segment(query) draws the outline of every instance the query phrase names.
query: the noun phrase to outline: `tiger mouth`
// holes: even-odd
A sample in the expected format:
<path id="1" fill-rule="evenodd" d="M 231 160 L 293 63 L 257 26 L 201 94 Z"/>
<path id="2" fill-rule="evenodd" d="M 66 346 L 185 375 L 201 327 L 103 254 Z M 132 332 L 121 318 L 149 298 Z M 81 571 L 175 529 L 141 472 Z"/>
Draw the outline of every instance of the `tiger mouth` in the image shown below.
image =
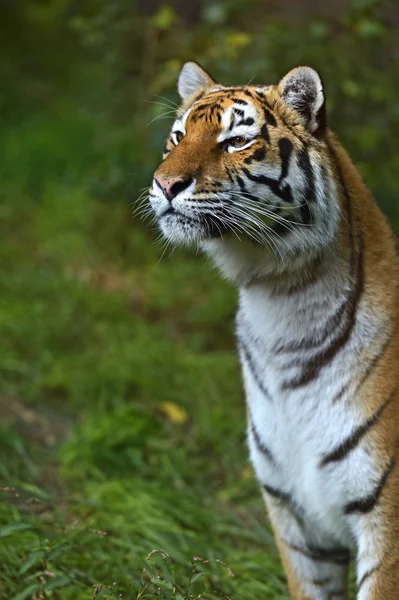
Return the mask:
<path id="1" fill-rule="evenodd" d="M 206 214 L 191 216 L 181 212 L 170 206 L 159 216 L 159 220 L 167 220 L 176 221 L 183 226 L 188 225 L 194 229 L 198 229 L 205 238 L 219 238 L 231 231 L 231 227 L 225 223 L 222 219 L 215 216 Z"/>
<path id="2" fill-rule="evenodd" d="M 173 214 L 177 214 L 177 212 L 174 207 L 170 206 L 161 213 L 158 218 L 161 219 L 169 215 Z"/>

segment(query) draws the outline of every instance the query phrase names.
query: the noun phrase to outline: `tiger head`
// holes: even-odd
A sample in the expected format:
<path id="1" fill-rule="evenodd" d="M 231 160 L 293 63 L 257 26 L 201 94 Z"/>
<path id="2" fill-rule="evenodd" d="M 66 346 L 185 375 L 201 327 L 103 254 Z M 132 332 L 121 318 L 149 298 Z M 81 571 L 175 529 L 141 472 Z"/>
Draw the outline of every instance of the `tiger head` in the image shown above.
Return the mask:
<path id="1" fill-rule="evenodd" d="M 337 227 L 339 208 L 332 165 L 326 142 L 325 100 L 322 82 L 316 71 L 308 67 L 299 67 L 289 72 L 278 85 L 262 86 L 245 85 L 225 87 L 215 82 L 207 72 L 194 62 L 188 62 L 181 69 L 177 89 L 183 102 L 165 145 L 163 161 L 155 172 L 150 192 L 151 208 L 166 239 L 177 245 L 197 243 L 213 256 L 227 275 L 236 278 L 251 277 L 264 270 L 282 269 L 293 261 L 317 252 L 332 241 Z"/>

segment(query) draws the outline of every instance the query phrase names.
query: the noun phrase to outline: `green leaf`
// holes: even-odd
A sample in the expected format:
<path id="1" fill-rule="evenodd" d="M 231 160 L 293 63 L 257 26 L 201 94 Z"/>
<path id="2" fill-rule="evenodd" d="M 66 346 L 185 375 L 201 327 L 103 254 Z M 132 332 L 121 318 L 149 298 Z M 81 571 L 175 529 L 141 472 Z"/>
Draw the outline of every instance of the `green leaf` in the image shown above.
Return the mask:
<path id="1" fill-rule="evenodd" d="M 171 591 L 173 590 L 173 586 L 171 583 L 159 578 L 155 577 L 151 578 L 151 583 L 160 588 L 164 588 L 169 590 Z"/>
<path id="2" fill-rule="evenodd" d="M 205 576 L 205 573 L 196 573 L 191 579 L 190 583 L 192 584 L 200 578 Z"/>
<path id="3" fill-rule="evenodd" d="M 41 559 L 46 555 L 45 551 L 40 549 L 35 551 L 31 552 L 27 559 L 24 562 L 20 568 L 19 573 L 21 575 L 25 573 L 26 572 Z"/>
<path id="4" fill-rule="evenodd" d="M 21 592 L 13 597 L 11 600 L 23 600 L 30 599 L 32 595 L 32 593 L 41 589 L 41 584 L 35 583 L 26 588 Z"/>
<path id="5" fill-rule="evenodd" d="M 33 525 L 26 523 L 21 522 L 17 522 L 1 527 L 0 530 L 0 538 L 4 538 L 9 536 L 15 533 L 23 531 L 30 530 L 34 529 Z"/>
<path id="6" fill-rule="evenodd" d="M 48 591 L 65 587 L 70 583 L 70 578 L 64 575 L 62 575 L 54 578 L 45 586 L 45 590 Z"/>
<path id="7" fill-rule="evenodd" d="M 55 546 L 49 551 L 47 555 L 47 559 L 50 561 L 55 559 L 62 555 L 65 551 L 71 547 L 71 543 L 69 542 L 63 542 Z"/>

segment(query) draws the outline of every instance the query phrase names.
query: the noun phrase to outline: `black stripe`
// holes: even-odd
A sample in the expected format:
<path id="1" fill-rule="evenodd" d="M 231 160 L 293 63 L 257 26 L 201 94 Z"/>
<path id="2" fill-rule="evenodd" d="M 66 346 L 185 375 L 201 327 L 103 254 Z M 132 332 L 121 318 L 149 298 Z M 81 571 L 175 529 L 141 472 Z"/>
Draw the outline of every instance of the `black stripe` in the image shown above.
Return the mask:
<path id="1" fill-rule="evenodd" d="M 285 178 L 288 174 L 289 164 L 290 159 L 293 149 L 293 145 L 291 141 L 287 138 L 284 137 L 279 140 L 278 144 L 281 163 L 281 169 L 280 180 Z"/>
<path id="2" fill-rule="evenodd" d="M 231 174 L 229 169 L 226 166 L 226 172 L 229 179 L 232 184 L 235 184 L 234 180 Z"/>
<path id="3" fill-rule="evenodd" d="M 291 380 L 287 381 L 283 384 L 283 389 L 293 389 L 305 385 L 314 379 L 319 373 L 335 356 L 348 340 L 355 324 L 357 309 L 364 290 L 364 281 L 363 262 L 362 241 L 360 236 L 358 242 L 357 257 L 356 255 L 351 202 L 350 196 L 344 181 L 342 173 L 333 149 L 329 148 L 331 153 L 335 160 L 338 174 L 344 196 L 346 213 L 347 213 L 350 246 L 351 248 L 351 273 L 353 273 L 352 280 L 355 279 L 350 296 L 347 300 L 347 306 L 345 323 L 341 330 L 325 349 L 324 349 L 307 361 L 301 362 L 295 362 L 290 366 L 301 366 L 303 370 L 301 375 Z"/>
<path id="4" fill-rule="evenodd" d="M 307 192 L 307 197 L 309 201 L 314 202 L 316 198 L 315 193 L 314 178 L 314 174 L 310 159 L 308 150 L 304 145 L 298 153 L 298 162 L 300 169 L 304 172 L 307 182 L 308 189 Z"/>
<path id="5" fill-rule="evenodd" d="M 247 191 L 247 189 L 243 180 L 239 175 L 236 175 L 236 181 L 238 184 L 243 194 L 246 199 L 253 200 L 254 202 L 258 202 L 259 200 L 260 199 L 256 196 Z"/>
<path id="6" fill-rule="evenodd" d="M 259 183 L 266 185 L 270 188 L 273 193 L 284 201 L 289 203 L 293 203 L 293 198 L 291 188 L 287 183 L 284 187 L 281 184 L 280 180 L 276 180 L 272 178 L 268 177 L 264 175 L 254 175 L 247 169 L 243 167 L 243 171 L 248 178 L 253 181 Z"/>
<path id="7" fill-rule="evenodd" d="M 381 568 L 382 564 L 381 563 L 369 570 L 363 575 L 358 584 L 358 591 L 360 591 L 360 589 L 365 582 L 377 571 Z"/>
<path id="8" fill-rule="evenodd" d="M 253 100 L 253 95 L 249 90 L 244 88 L 244 89 L 241 90 L 245 95 L 249 97 Z"/>
<path id="9" fill-rule="evenodd" d="M 242 339 L 238 338 L 238 346 L 244 357 L 247 365 L 254 379 L 256 384 L 265 397 L 270 401 L 273 401 L 268 391 L 262 382 L 256 368 L 254 364 L 253 358 L 248 348 Z"/>
<path id="10" fill-rule="evenodd" d="M 332 582 L 332 577 L 325 577 L 327 578 L 313 579 L 308 579 L 307 581 L 317 587 L 322 587 Z"/>
<path id="11" fill-rule="evenodd" d="M 195 112 L 193 109 L 193 111 L 189 116 L 190 119 L 197 120 L 204 117 L 208 111 L 208 109 L 212 107 L 212 104 L 206 104 L 208 105 L 204 105 L 196 107 Z"/>
<path id="12" fill-rule="evenodd" d="M 352 434 L 343 442 L 335 448 L 332 452 L 325 454 L 320 463 L 320 467 L 323 467 L 332 462 L 337 462 L 346 458 L 350 452 L 356 448 L 362 439 L 368 432 L 379 420 L 385 408 L 391 401 L 396 391 L 396 389 L 373 415 L 363 424 L 356 428 Z"/>
<path id="13" fill-rule="evenodd" d="M 217 102 L 216 102 L 211 106 L 215 109 L 218 109 L 222 110 L 223 108 L 222 104 L 221 104 Z"/>
<path id="14" fill-rule="evenodd" d="M 347 383 L 341 386 L 340 390 L 337 393 L 333 398 L 332 401 L 333 404 L 341 400 L 342 399 L 349 388 L 350 386 L 350 382 Z"/>
<path id="15" fill-rule="evenodd" d="M 380 360 L 384 355 L 386 350 L 389 346 L 392 340 L 392 334 L 389 334 L 385 342 L 381 347 L 379 351 L 371 361 L 367 367 L 365 372 L 363 376 L 358 384 L 356 388 L 355 395 L 363 385 L 367 379 L 372 373 Z"/>
<path id="16" fill-rule="evenodd" d="M 261 130 L 260 137 L 264 139 L 267 143 L 270 143 L 270 137 L 268 129 L 266 124 L 263 124 Z"/>
<path id="17" fill-rule="evenodd" d="M 274 127 L 277 127 L 277 122 L 274 116 L 271 111 L 267 108 L 264 107 L 264 114 L 267 124 Z"/>
<path id="18" fill-rule="evenodd" d="M 212 107 L 218 103 L 210 102 L 205 102 L 202 104 L 200 104 L 195 107 L 195 111 L 192 112 L 194 113 L 203 110 L 205 110 Z"/>
<path id="19" fill-rule="evenodd" d="M 349 514 L 358 512 L 364 514 L 371 512 L 373 510 L 377 503 L 390 474 L 395 466 L 395 458 L 393 457 L 390 461 L 387 467 L 382 475 L 378 484 L 371 494 L 363 498 L 358 499 L 351 502 L 346 505 L 345 510 L 345 514 Z"/>
<path id="20" fill-rule="evenodd" d="M 303 340 L 294 341 L 288 344 L 278 346 L 275 350 L 276 353 L 289 353 L 312 349 L 318 347 L 326 342 L 327 338 L 330 337 L 341 323 L 348 301 L 346 297 L 334 314 L 328 317 L 323 329 L 320 333 L 316 332 L 310 337 L 302 339 Z"/>
<path id="21" fill-rule="evenodd" d="M 291 498 L 289 494 L 270 486 L 266 484 L 262 484 L 264 485 L 262 486 L 269 495 L 275 498 L 287 503 L 291 502 Z"/>
<path id="22" fill-rule="evenodd" d="M 298 163 L 299 167 L 305 175 L 306 183 L 306 189 L 303 195 L 303 202 L 300 208 L 300 211 L 303 223 L 308 224 L 312 221 L 309 205 L 315 203 L 316 199 L 315 184 L 315 178 L 308 151 L 305 146 L 298 152 Z"/>
<path id="23" fill-rule="evenodd" d="M 292 550 L 303 555 L 316 562 L 325 562 L 345 566 L 349 563 L 350 558 L 350 554 L 348 550 L 344 548 L 325 549 L 312 546 L 301 547 L 287 542 L 288 541 L 283 540 L 286 545 Z"/>
<path id="24" fill-rule="evenodd" d="M 240 105 L 247 106 L 248 106 L 248 102 L 242 99 L 235 99 L 235 103 Z"/>
<path id="25" fill-rule="evenodd" d="M 283 124 L 290 132 L 293 135 L 300 141 L 304 144 L 308 140 L 298 132 L 298 128 L 294 127 L 287 122 L 283 114 L 279 110 L 278 117 Z M 272 112 L 276 104 L 275 101 L 272 105 L 265 97 L 262 102 L 267 106 L 268 110 L 269 108 L 268 115 L 265 110 L 265 117 L 268 123 L 273 126 L 277 126 L 277 122 Z"/>
<path id="26" fill-rule="evenodd" d="M 216 112 L 216 117 L 220 123 L 221 116 L 220 118 L 220 111 L 222 107 L 217 103 L 216 103 L 211 107 L 210 112 L 210 118 L 214 117 Z"/>
<path id="27" fill-rule="evenodd" d="M 235 108 L 233 108 L 234 113 L 238 116 L 242 118 L 246 115 L 245 114 L 244 110 L 239 109 Z"/>
<path id="28" fill-rule="evenodd" d="M 297 522 L 300 527 L 304 526 L 303 525 L 303 519 L 300 507 L 297 506 L 289 494 L 271 486 L 267 484 L 262 484 L 262 486 L 267 493 L 274 498 L 285 504 L 292 516 Z"/>
<path id="29" fill-rule="evenodd" d="M 287 296 L 300 293 L 311 286 L 320 278 L 321 273 L 321 265 L 322 265 L 320 256 L 318 255 L 309 265 L 303 276 L 296 281 L 285 282 L 282 286 L 277 286 L 272 290 L 273 296 Z M 276 348 L 280 348 L 279 347 L 276 343 Z M 319 303 L 315 304 L 319 306 Z"/>
<path id="30" fill-rule="evenodd" d="M 269 225 L 269 229 L 273 230 L 269 233 L 273 233 L 277 235 L 281 238 L 287 235 L 291 232 L 293 228 L 294 222 L 287 223 L 283 221 L 276 220 Z M 280 207 L 276 207 L 273 211 L 276 215 L 282 212 Z"/>
<path id="31" fill-rule="evenodd" d="M 272 463 L 275 464 L 275 460 L 271 452 L 261 439 L 255 427 L 252 417 L 250 417 L 250 421 L 251 431 L 258 450 Z"/>
<path id="32" fill-rule="evenodd" d="M 259 147 L 261 148 L 256 149 L 254 153 L 250 156 L 244 159 L 244 163 L 249 164 L 254 161 L 263 161 L 266 155 L 266 151 L 264 147 Z"/>
<path id="33" fill-rule="evenodd" d="M 321 333 L 317 333 L 307 338 L 297 341 L 292 342 L 286 345 L 277 347 L 275 351 L 278 353 L 285 352 L 294 352 L 312 349 L 321 345 L 331 336 L 341 323 L 342 319 L 350 304 L 350 301 L 346 296 L 338 308 L 335 313 L 328 318 Z M 353 247 L 353 240 L 351 235 L 352 244 L 349 274 L 350 285 L 353 290 L 348 293 L 353 296 L 355 292 L 353 284 L 356 274 L 354 255 L 355 251 Z M 348 216 L 348 221 L 352 222 L 349 214 Z"/>
<path id="34" fill-rule="evenodd" d="M 364 289 L 363 266 L 363 258 L 362 249 L 359 249 L 357 260 L 357 278 L 356 285 L 351 296 L 347 301 L 347 310 L 344 325 L 340 331 L 331 341 L 327 346 L 307 361 L 296 360 L 289 366 L 302 366 L 302 374 L 297 377 L 283 383 L 283 389 L 294 389 L 305 385 L 316 378 L 320 372 L 336 355 L 348 341 L 352 332 L 356 319 L 357 308 Z"/>
<path id="35" fill-rule="evenodd" d="M 245 193 L 247 192 L 247 190 L 244 182 L 240 176 L 238 174 L 236 177 L 236 180 L 239 186 L 241 191 Z"/>
<path id="36" fill-rule="evenodd" d="M 206 94 L 204 93 L 206 92 L 202 91 L 198 93 L 195 97 L 193 101 L 193 103 L 197 102 Z"/>
<path id="37" fill-rule="evenodd" d="M 306 192 L 303 196 L 303 201 L 299 207 L 299 210 L 301 218 L 303 224 L 308 224 L 312 223 L 313 219 L 312 216 L 306 196 Z"/>

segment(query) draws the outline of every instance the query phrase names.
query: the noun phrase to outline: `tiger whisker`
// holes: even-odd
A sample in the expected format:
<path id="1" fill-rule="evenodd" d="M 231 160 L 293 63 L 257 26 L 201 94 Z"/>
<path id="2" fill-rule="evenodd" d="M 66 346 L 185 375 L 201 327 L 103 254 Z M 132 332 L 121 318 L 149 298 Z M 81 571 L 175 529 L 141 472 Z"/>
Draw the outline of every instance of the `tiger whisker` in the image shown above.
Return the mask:
<path id="1" fill-rule="evenodd" d="M 226 200 L 230 196 L 236 196 L 254 203 L 255 206 L 259 206 L 257 202 L 255 202 L 252 198 L 245 195 L 246 194 L 229 191 L 226 195 Z M 307 202 L 303 202 L 299 204 L 295 204 L 294 206 L 284 206 L 284 210 L 291 210 L 293 211 L 298 209 L 307 204 Z"/>
<path id="2" fill-rule="evenodd" d="M 164 113 L 155 117 L 148 123 L 147 123 L 145 127 L 147 127 L 151 125 L 153 123 L 158 120 L 167 118 L 172 119 L 170 118 L 174 119 L 174 110 L 171 110 Z M 173 112 L 173 116 L 172 114 Z"/>
<path id="3" fill-rule="evenodd" d="M 178 104 L 174 102 L 170 99 L 162 96 L 160 95 L 154 94 L 154 97 L 159 98 L 165 101 L 170 103 L 170 104 L 174 106 L 178 109 L 180 108 Z"/>
<path id="4" fill-rule="evenodd" d="M 283 261 L 283 257 L 279 248 L 271 236 L 269 232 L 273 233 L 273 235 L 279 237 L 284 244 L 286 241 L 263 222 L 239 210 L 235 210 L 236 214 L 241 220 L 237 221 L 232 218 L 231 212 L 229 216 L 226 215 L 220 216 L 220 220 L 222 220 L 231 226 L 237 227 L 252 239 L 260 244 L 268 243 L 269 246 L 274 250 L 276 255 Z M 213 215 L 212 211 L 207 210 Z"/>
<path id="5" fill-rule="evenodd" d="M 239 194 L 233 192 L 229 194 L 231 195 L 240 199 L 240 200 L 244 200 L 246 206 L 252 210 L 262 215 L 271 217 L 277 221 L 285 221 L 284 222 L 297 225 L 301 227 L 314 227 L 314 223 L 301 223 L 297 221 L 292 221 L 282 216 L 267 210 L 263 207 L 260 207 L 257 203 L 252 200 L 245 197 Z M 306 204 L 306 203 L 301 204 L 301 205 L 293 207 L 287 207 L 287 209 L 292 209 L 294 210 Z"/>
<path id="6" fill-rule="evenodd" d="M 148 101 L 144 101 L 148 104 L 156 105 L 157 106 L 161 106 L 176 111 L 176 107 L 174 107 L 171 105 L 164 102 L 159 102 L 147 100 Z"/>
<path id="7" fill-rule="evenodd" d="M 252 219 L 253 224 L 249 223 L 249 225 L 245 213 L 239 213 L 238 211 L 237 215 L 244 220 L 243 231 L 247 233 L 249 230 L 256 231 L 258 235 L 258 242 L 263 243 L 264 239 L 261 235 L 265 235 L 267 239 L 273 247 L 276 252 L 283 262 L 283 257 L 281 251 L 273 237 L 278 237 L 281 241 L 281 242 L 285 243 L 285 240 L 270 227 L 261 221 Z M 245 218 L 247 221 L 245 224 Z"/>

